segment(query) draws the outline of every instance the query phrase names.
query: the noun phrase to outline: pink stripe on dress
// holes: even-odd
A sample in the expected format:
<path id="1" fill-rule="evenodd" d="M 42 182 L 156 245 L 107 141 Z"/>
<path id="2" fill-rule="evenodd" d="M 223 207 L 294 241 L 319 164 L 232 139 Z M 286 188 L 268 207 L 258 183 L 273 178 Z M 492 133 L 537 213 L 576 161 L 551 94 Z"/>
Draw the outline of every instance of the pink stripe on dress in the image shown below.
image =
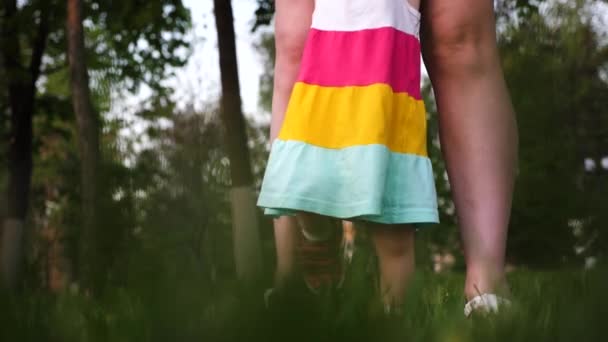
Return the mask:
<path id="1" fill-rule="evenodd" d="M 420 45 L 417 37 L 389 27 L 374 29 L 369 29 L 358 31 L 325 31 L 311 28 L 303 55 L 298 81 L 314 85 L 338 87 L 343 86 L 365 86 L 373 84 L 382 83 L 390 85 L 394 92 L 401 93 L 405 92 L 416 99 L 421 99 L 420 88 Z"/>

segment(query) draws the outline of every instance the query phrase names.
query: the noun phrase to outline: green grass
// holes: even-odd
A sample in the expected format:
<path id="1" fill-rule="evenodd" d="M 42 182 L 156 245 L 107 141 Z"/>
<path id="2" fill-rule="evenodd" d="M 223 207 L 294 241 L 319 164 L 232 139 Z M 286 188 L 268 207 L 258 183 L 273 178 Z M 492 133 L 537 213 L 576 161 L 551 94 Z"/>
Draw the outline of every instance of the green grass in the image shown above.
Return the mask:
<path id="1" fill-rule="evenodd" d="M 263 305 L 263 292 L 270 282 L 244 287 L 229 279 L 212 283 L 203 276 L 197 264 L 155 261 L 150 257 L 135 260 L 129 267 L 129 272 L 122 287 L 110 287 L 101 298 L 92 299 L 78 293 L 49 294 L 45 292 L 26 291 L 17 295 L 0 295 L 0 341 L 117 342 L 164 341 L 279 341 L 283 342 L 304 341 L 449 341 L 605 341 L 603 324 L 608 316 L 608 269 L 598 269 L 590 271 L 566 270 L 546 272 L 519 270 L 508 275 L 514 301 L 514 306 L 496 317 L 465 319 L 463 313 L 464 300 L 463 291 L 464 275 L 460 272 L 437 274 L 424 271 L 426 265 L 421 265 L 409 289 L 401 317 L 388 319 L 383 315 L 375 286 L 377 272 L 369 243 L 360 243 L 342 288 L 326 291 L 319 296 L 312 296 L 299 282 L 268 308 Z"/>
<path id="2" fill-rule="evenodd" d="M 225 284 L 211 296 L 207 290 L 184 292 L 178 283 L 173 291 L 143 295 L 123 289 L 110 290 L 102 299 L 94 300 L 75 294 L 65 294 L 54 296 L 42 293 L 25 293 L 19 296 L 2 297 L 0 341 L 274 341 L 558 341 L 602 341 L 605 321 L 608 316 L 608 279 L 603 271 L 521 272 L 512 273 L 509 278 L 515 300 L 514 308 L 496 317 L 467 319 L 463 318 L 462 274 L 439 275 L 419 273 L 411 286 L 402 318 L 385 319 L 378 308 L 374 288 L 368 272 L 352 272 L 341 290 L 329 291 L 318 297 L 313 297 L 304 292 L 294 291 L 294 296 L 282 303 L 276 303 L 270 310 L 263 308 L 260 289 L 248 291 L 237 290 L 234 285 Z"/>

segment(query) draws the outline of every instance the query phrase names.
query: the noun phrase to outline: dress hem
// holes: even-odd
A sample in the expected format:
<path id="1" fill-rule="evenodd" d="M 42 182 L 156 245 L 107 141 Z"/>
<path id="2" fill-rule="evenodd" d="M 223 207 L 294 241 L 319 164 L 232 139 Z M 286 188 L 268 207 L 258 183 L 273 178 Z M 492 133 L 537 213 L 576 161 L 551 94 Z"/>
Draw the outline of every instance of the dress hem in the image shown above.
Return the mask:
<path id="1" fill-rule="evenodd" d="M 298 211 L 304 211 L 337 218 L 359 220 L 385 224 L 439 223 L 438 212 L 436 208 L 403 208 L 403 206 L 391 208 L 380 208 L 371 201 L 367 201 L 345 204 L 338 204 L 315 199 L 289 196 L 273 196 L 266 194 L 260 196 L 257 205 L 265 209 L 265 215 L 277 217 L 282 216 L 292 216 Z"/>

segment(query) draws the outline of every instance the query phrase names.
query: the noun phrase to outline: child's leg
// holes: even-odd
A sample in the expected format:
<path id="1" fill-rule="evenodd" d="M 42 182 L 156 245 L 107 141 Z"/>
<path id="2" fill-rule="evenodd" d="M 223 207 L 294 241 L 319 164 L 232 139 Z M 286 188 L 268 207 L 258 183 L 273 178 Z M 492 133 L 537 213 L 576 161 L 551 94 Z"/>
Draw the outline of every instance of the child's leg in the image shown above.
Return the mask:
<path id="1" fill-rule="evenodd" d="M 274 280 L 274 286 L 277 288 L 282 288 L 294 272 L 295 258 L 295 253 L 297 242 L 298 226 L 295 217 L 287 216 L 283 216 L 274 220 L 274 231 L 277 263 Z"/>
<path id="2" fill-rule="evenodd" d="M 311 23 L 314 6 L 314 0 L 276 0 L 275 31 L 276 57 L 273 94 L 271 130 L 270 137 L 272 141 L 276 138 L 282 125 L 288 101 L 299 71 L 300 63 L 306 39 Z M 282 217 L 274 221 L 275 238 L 277 253 L 277 270 L 275 278 L 275 285 L 281 287 L 287 278 L 293 273 L 295 248 L 297 236 L 297 223 L 294 217 Z"/>
<path id="3" fill-rule="evenodd" d="M 414 238 L 414 229 L 409 225 L 393 225 L 365 224 L 369 227 L 369 231 L 372 240 L 375 246 L 380 272 L 380 291 L 385 305 L 391 307 L 401 305 L 403 302 L 407 286 L 414 273 L 415 267 Z"/>
<path id="4" fill-rule="evenodd" d="M 340 227 L 336 219 L 311 213 L 300 212 L 294 217 L 285 216 L 275 220 L 275 236 L 277 251 L 277 270 L 275 274 L 275 288 L 283 288 L 293 276 L 296 264 L 305 283 L 311 291 L 317 292 L 322 288 L 339 284 L 342 278 L 340 255 L 340 243 L 338 239 Z"/>
<path id="5" fill-rule="evenodd" d="M 291 93 L 297 77 L 307 36 L 312 22 L 312 16 L 314 9 L 314 0 L 276 0 L 275 29 L 275 49 L 276 49 L 272 106 L 272 116 L 270 137 L 272 142 L 277 137 L 281 128 Z"/>

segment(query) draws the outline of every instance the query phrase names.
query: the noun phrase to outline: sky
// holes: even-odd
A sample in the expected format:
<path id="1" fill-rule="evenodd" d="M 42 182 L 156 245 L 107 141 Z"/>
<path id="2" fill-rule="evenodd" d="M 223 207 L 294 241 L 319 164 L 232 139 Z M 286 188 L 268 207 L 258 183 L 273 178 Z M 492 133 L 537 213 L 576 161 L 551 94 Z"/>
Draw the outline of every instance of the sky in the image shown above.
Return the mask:
<path id="1" fill-rule="evenodd" d="M 175 75 L 164 82 L 164 86 L 175 91 L 173 98 L 179 109 L 191 108 L 200 113 L 204 113 L 206 109 L 216 108 L 221 91 L 220 82 L 219 61 L 217 47 L 217 35 L 213 13 L 213 0 L 183 0 L 184 5 L 191 10 L 193 26 L 192 36 L 193 42 L 191 55 L 186 66 L 173 70 Z M 235 21 L 235 25 L 239 74 L 243 104 L 243 111 L 248 118 L 260 122 L 269 122 L 270 116 L 258 107 L 259 87 L 259 79 L 263 71 L 262 59 L 254 47 L 259 35 L 250 33 L 257 5 L 255 0 L 232 0 Z M 136 151 L 149 146 L 150 142 L 146 133 L 149 123 L 135 115 L 143 102 L 152 95 L 152 91 L 143 84 L 136 94 L 126 93 L 116 94 L 108 116 L 121 119 L 125 124 L 120 134 L 126 137 L 138 137 L 133 143 Z M 170 122 L 160 121 L 160 125 L 170 125 Z"/>
<path id="2" fill-rule="evenodd" d="M 176 98 L 194 104 L 197 109 L 204 108 L 205 104 L 218 98 L 220 94 L 219 71 L 219 64 L 217 46 L 217 36 L 213 12 L 213 0 L 184 0 L 184 5 L 190 9 L 194 25 L 194 33 L 196 40 L 194 47 L 193 54 L 186 67 L 177 71 L 175 80 Z M 232 0 L 235 20 L 235 25 L 241 94 L 243 99 L 243 109 L 247 116 L 257 116 L 261 115 L 258 105 L 259 78 L 263 70 L 261 58 L 254 46 L 259 35 L 250 33 L 257 5 L 255 0 Z"/>

